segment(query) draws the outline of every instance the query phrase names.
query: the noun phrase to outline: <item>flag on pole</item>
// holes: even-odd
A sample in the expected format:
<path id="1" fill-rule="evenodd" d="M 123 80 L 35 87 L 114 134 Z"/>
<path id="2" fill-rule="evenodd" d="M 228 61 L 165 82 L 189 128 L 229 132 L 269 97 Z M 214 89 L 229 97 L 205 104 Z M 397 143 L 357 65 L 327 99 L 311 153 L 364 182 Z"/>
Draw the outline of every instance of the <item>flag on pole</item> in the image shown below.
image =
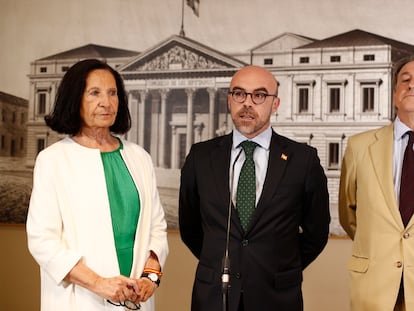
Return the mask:
<path id="1" fill-rule="evenodd" d="M 186 0 L 187 5 L 191 8 L 196 16 L 199 17 L 199 10 L 200 0 Z"/>

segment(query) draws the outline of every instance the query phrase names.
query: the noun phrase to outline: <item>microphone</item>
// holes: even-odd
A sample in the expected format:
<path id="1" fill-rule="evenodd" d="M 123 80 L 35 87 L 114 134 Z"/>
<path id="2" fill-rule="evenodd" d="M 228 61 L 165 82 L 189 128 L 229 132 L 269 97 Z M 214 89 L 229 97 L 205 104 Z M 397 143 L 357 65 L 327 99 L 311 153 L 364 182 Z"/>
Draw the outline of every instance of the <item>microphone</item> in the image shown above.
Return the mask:
<path id="1" fill-rule="evenodd" d="M 228 210 L 227 224 L 226 241 L 225 252 L 223 262 L 222 284 L 223 298 L 223 310 L 227 310 L 227 294 L 230 282 L 230 266 L 229 251 L 230 229 L 231 224 L 232 206 L 233 187 L 234 181 L 234 173 L 235 165 L 239 158 L 243 150 L 241 147 L 232 165 L 230 179 L 230 196 Z"/>

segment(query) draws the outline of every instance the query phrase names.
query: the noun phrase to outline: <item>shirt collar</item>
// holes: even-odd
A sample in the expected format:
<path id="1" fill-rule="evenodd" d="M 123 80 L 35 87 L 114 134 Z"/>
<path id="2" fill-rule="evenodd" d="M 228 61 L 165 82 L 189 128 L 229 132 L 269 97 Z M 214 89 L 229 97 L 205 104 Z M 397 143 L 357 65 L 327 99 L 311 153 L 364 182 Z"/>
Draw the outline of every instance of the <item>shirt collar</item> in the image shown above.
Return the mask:
<path id="1" fill-rule="evenodd" d="M 400 140 L 405 135 L 407 131 L 412 131 L 411 129 L 400 120 L 398 116 L 397 116 L 394 122 L 394 136 L 396 140 Z"/>
<path id="2" fill-rule="evenodd" d="M 252 141 L 256 143 L 262 148 L 269 150 L 271 138 L 272 136 L 272 130 L 270 126 L 269 127 L 258 135 L 251 139 L 248 139 L 235 128 L 234 127 L 233 134 L 233 149 L 237 148 L 240 144 L 242 142 L 246 140 L 248 140 Z"/>

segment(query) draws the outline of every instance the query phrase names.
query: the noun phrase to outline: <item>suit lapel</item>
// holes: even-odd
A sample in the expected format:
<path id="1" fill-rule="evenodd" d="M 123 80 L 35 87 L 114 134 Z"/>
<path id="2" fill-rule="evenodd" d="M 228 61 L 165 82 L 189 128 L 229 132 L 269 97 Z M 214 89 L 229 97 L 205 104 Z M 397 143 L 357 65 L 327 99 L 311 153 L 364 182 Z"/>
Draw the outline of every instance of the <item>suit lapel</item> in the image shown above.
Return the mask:
<path id="1" fill-rule="evenodd" d="M 223 139 L 219 140 L 216 147 L 212 151 L 210 155 L 210 161 L 214 176 L 214 181 L 217 188 L 217 192 L 221 196 L 221 200 L 228 203 L 230 199 L 229 186 L 229 175 L 230 159 L 230 155 L 232 144 L 232 135 L 230 134 L 223 137 Z"/>
<path id="2" fill-rule="evenodd" d="M 271 141 L 270 145 L 268 165 L 267 171 L 261 195 L 258 202 L 249 230 L 253 227 L 260 218 L 262 213 L 265 211 L 265 207 L 269 206 L 268 202 L 272 197 L 278 186 L 285 172 L 289 158 L 291 154 L 289 150 L 286 141 L 282 139 L 279 135 L 273 132 Z"/>
<path id="3" fill-rule="evenodd" d="M 238 213 L 230 199 L 229 174 L 232 143 L 232 133 L 223 137 L 223 139 L 218 142 L 217 146 L 213 150 L 210 155 L 210 161 L 214 176 L 214 181 L 221 200 L 221 206 L 226 209 L 226 216 L 228 211 L 227 210 L 231 203 L 232 214 L 231 212 L 231 230 L 237 230 L 241 236 L 243 231 L 238 215 Z M 227 218 L 224 219 L 227 221 Z"/>
<path id="4" fill-rule="evenodd" d="M 392 167 L 393 159 L 393 124 L 381 129 L 375 134 L 376 140 L 369 148 L 370 157 L 372 161 L 376 177 L 387 204 L 396 222 L 402 226 L 402 222 L 401 217 L 395 196 L 394 188 Z"/>

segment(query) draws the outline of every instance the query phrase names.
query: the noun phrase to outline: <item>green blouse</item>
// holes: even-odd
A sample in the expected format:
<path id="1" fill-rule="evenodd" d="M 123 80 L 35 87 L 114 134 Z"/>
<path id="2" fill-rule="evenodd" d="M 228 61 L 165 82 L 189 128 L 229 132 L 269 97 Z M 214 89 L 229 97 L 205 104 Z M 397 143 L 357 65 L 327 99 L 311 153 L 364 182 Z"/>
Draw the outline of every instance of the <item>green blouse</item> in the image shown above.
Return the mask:
<path id="1" fill-rule="evenodd" d="M 139 194 L 134 182 L 120 153 L 123 148 L 121 140 L 119 140 L 120 145 L 118 149 L 110 152 L 101 152 L 101 156 L 103 163 L 109 200 L 113 231 L 120 273 L 125 276 L 129 277 L 132 268 L 134 243 L 137 225 L 140 212 L 140 205 Z"/>

